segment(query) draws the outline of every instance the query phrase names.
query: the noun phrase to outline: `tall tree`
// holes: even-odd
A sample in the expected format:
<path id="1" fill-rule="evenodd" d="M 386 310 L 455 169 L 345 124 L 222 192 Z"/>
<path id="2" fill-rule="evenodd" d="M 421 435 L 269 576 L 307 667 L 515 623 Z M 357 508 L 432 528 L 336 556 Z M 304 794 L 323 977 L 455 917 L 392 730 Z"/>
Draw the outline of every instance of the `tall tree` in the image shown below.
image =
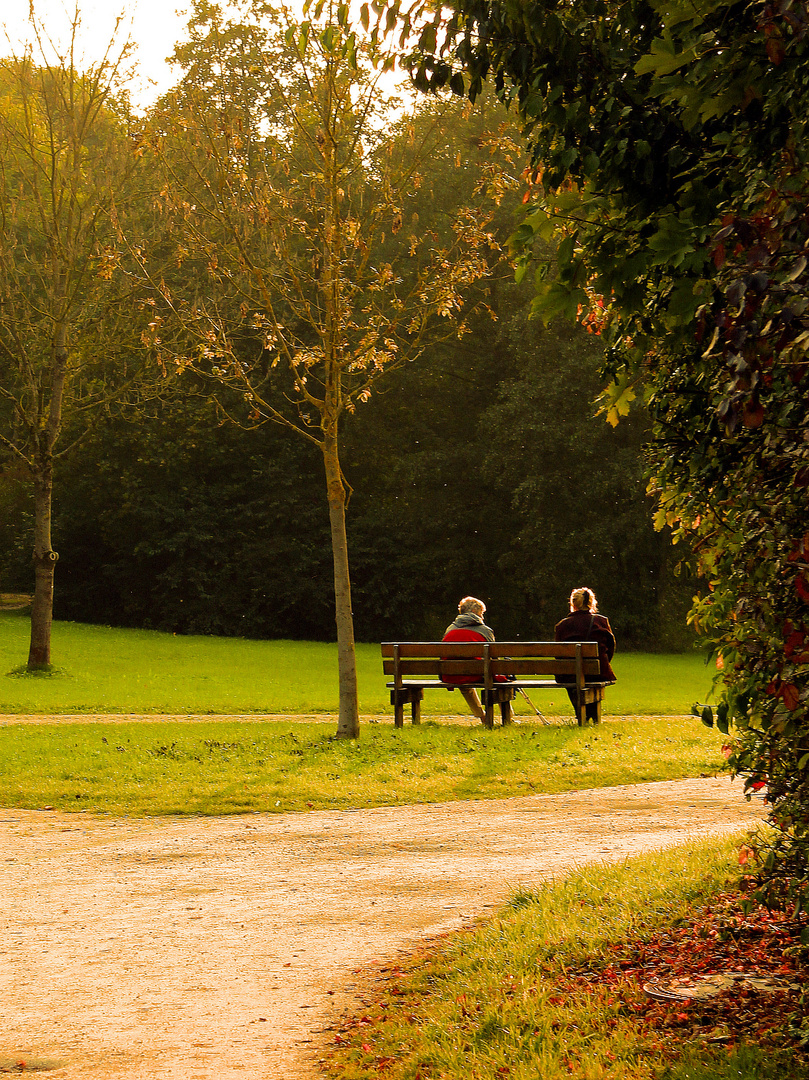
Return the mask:
<path id="1" fill-rule="evenodd" d="M 805 522 L 809 476 L 809 152 L 804 136 L 809 101 L 809 5 L 803 0 L 712 0 L 699 3 L 671 0 L 615 4 L 610 1 L 494 3 L 462 0 L 453 5 L 441 55 L 436 55 L 435 16 L 427 13 L 415 76 L 424 87 L 445 84 L 474 96 L 487 76 L 520 107 L 535 162 L 526 198 L 532 208 L 514 243 L 527 252 L 537 233 L 560 229 L 558 281 L 542 287 L 544 311 L 592 311 L 609 345 L 604 406 L 614 423 L 643 392 L 654 417 L 650 488 L 659 500 L 658 521 L 692 540 L 709 587 L 692 611 L 693 624 L 710 636 L 725 685 L 715 720 L 731 736 L 727 749 L 732 767 L 745 775 L 747 790 L 766 785 L 775 839 L 762 857 L 763 895 L 809 905 L 809 541 Z M 403 16 L 410 27 L 425 9 L 417 4 Z"/>
<path id="2" fill-rule="evenodd" d="M 130 391 L 137 376 L 131 361 L 110 362 L 110 341 L 127 334 L 119 309 L 122 294 L 115 273 L 120 251 L 120 198 L 134 166 L 126 114 L 116 90 L 117 75 L 130 47 L 112 44 L 99 62 L 80 72 L 75 59 L 78 10 L 73 19 L 71 40 L 62 52 L 49 39 L 31 9 L 32 44 L 23 54 L 0 62 L 0 450 L 2 465 L 24 472 L 34 487 L 34 587 L 28 667 L 34 669 L 50 665 L 55 553 L 52 542 L 51 525 L 54 459 L 66 449 L 60 442 L 66 415 L 83 416 L 87 423 L 114 398 Z"/>
<path id="3" fill-rule="evenodd" d="M 340 461 L 341 423 L 370 396 L 380 378 L 418 356 L 431 341 L 464 334 L 469 292 L 489 271 L 488 255 L 496 246 L 483 213 L 467 207 L 444 234 L 420 230 L 406 215 L 406 201 L 435 145 L 437 125 L 418 139 L 412 125 L 383 94 L 382 78 L 391 63 L 349 24 L 345 6 L 319 4 L 315 17 L 295 21 L 288 10 L 253 0 L 242 5 L 241 20 L 224 20 L 217 6 L 198 2 L 191 21 L 192 43 L 176 53 L 187 74 L 156 120 L 154 146 L 167 172 L 160 209 L 170 222 L 179 261 L 206 267 L 205 289 L 189 296 L 163 280 L 156 283 L 163 307 L 155 323 L 155 350 L 170 355 L 170 334 L 180 329 L 187 343 L 180 364 L 206 374 L 240 396 L 246 408 L 232 417 L 242 423 L 277 422 L 318 448 L 324 465 L 332 544 L 340 694 L 338 737 L 358 737 L 359 723 L 352 606 L 345 513 L 349 492 Z"/>

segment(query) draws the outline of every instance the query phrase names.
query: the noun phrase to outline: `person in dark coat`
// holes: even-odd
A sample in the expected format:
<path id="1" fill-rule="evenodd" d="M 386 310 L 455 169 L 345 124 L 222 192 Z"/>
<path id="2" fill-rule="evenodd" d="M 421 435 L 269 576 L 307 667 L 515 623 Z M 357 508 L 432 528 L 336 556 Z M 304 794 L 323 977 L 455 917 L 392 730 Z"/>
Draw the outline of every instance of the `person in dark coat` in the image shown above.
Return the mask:
<path id="1" fill-rule="evenodd" d="M 495 638 L 492 629 L 485 624 L 483 617 L 486 611 L 486 605 L 475 597 L 466 596 L 458 604 L 459 616 L 446 628 L 442 641 L 486 641 L 493 642 Z M 471 711 L 481 722 L 485 721 L 485 713 L 476 689 L 462 684 L 477 681 L 475 676 L 456 675 L 442 677 L 442 681 L 459 688 Z M 495 681 L 505 681 L 505 676 L 495 676 Z"/>
<path id="2" fill-rule="evenodd" d="M 606 682 L 614 683 L 616 678 L 610 664 L 615 651 L 616 641 L 607 617 L 599 614 L 596 597 L 593 591 L 587 588 L 577 588 L 572 591 L 569 602 L 570 614 L 555 625 L 555 640 L 560 642 L 571 641 L 596 641 L 599 647 L 600 679 Z M 585 704 L 586 719 L 596 721 L 598 713 L 598 702 Z M 568 694 L 575 711 L 576 705 L 576 691 L 568 688 Z M 558 677 L 557 682 L 574 681 L 572 676 L 568 678 Z"/>

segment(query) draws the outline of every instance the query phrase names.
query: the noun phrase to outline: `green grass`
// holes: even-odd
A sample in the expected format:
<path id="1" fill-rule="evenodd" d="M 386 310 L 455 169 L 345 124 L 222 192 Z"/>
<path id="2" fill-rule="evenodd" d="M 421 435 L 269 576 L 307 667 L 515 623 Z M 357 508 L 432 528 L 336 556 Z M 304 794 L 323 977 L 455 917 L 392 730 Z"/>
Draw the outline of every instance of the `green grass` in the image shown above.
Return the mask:
<path id="1" fill-rule="evenodd" d="M 52 660 L 57 670 L 53 675 L 7 675 L 25 663 L 28 650 L 29 621 L 21 613 L 0 613 L 0 713 L 284 713 L 300 715 L 338 712 L 336 645 L 322 643 L 248 640 L 197 636 L 184 637 L 150 631 L 124 630 L 70 623 L 54 623 Z M 687 713 L 695 700 L 705 701 L 710 689 L 712 673 L 697 653 L 681 655 L 619 654 L 614 664 L 619 683 L 607 691 L 605 715 L 674 715 Z M 362 715 L 392 715 L 377 644 L 359 644 L 356 651 Z M 468 715 L 459 692 L 426 692 L 423 715 Z M 533 698 L 545 715 L 572 715 L 565 692 L 543 692 Z M 534 715 L 521 697 L 516 701 L 518 715 Z"/>
<path id="2" fill-rule="evenodd" d="M 651 718 L 586 728 L 521 724 L 492 730 L 431 722 L 398 730 L 387 724 L 365 725 L 360 741 L 336 740 L 324 724 L 237 722 L 8 725 L 0 728 L 0 806 L 94 811 L 119 815 L 217 814 L 379 806 L 548 793 L 709 774 L 719 771 L 722 736 L 691 718 Z"/>
<path id="3" fill-rule="evenodd" d="M 596 975 L 616 953 L 616 943 L 642 938 L 662 928 L 674 928 L 685 917 L 737 882 L 736 842 L 724 840 L 633 858 L 620 867 L 593 867 L 515 897 L 511 905 L 470 932 L 455 934 L 436 945 L 435 941 L 390 972 L 386 989 L 364 1004 L 363 1015 L 345 1023 L 336 1048 L 324 1063 L 328 1075 L 339 1080 L 371 1080 L 383 1073 L 387 1080 L 570 1080 L 772 1080 L 805 1078 L 808 1072 L 790 1054 L 741 1044 L 729 1047 L 689 1036 L 688 1030 L 671 1035 L 638 1024 L 631 996 L 615 994 L 609 980 Z M 594 973 L 587 992 L 560 993 L 567 971 L 584 968 Z M 644 995 L 634 990 L 639 1008 Z"/>

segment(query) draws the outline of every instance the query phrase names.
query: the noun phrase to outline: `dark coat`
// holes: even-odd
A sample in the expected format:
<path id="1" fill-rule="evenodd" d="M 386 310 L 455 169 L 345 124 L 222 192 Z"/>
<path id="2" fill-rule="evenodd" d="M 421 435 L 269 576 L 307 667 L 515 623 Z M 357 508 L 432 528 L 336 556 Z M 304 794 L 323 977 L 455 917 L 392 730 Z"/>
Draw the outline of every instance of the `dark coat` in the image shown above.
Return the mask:
<path id="1" fill-rule="evenodd" d="M 616 641 L 607 617 L 597 614 L 593 616 L 590 612 L 581 610 L 573 612 L 555 625 L 555 640 L 560 642 L 573 641 L 597 641 L 599 646 L 600 676 L 602 681 L 615 682 L 616 678 L 610 663 L 615 651 Z"/>

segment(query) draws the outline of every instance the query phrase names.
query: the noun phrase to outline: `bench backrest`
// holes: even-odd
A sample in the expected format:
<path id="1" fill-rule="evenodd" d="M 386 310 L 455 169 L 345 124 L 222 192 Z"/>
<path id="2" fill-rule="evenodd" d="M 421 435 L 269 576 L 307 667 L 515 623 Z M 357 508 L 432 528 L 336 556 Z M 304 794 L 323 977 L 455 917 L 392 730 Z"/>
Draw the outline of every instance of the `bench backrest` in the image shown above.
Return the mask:
<path id="1" fill-rule="evenodd" d="M 398 642 L 382 643 L 383 671 L 399 685 L 402 679 L 429 677 L 435 679 L 459 675 L 474 676 L 482 683 L 490 686 L 494 675 L 536 676 L 554 678 L 558 675 L 572 677 L 579 686 L 589 681 L 598 681 L 600 677 L 598 644 L 594 642 Z"/>

